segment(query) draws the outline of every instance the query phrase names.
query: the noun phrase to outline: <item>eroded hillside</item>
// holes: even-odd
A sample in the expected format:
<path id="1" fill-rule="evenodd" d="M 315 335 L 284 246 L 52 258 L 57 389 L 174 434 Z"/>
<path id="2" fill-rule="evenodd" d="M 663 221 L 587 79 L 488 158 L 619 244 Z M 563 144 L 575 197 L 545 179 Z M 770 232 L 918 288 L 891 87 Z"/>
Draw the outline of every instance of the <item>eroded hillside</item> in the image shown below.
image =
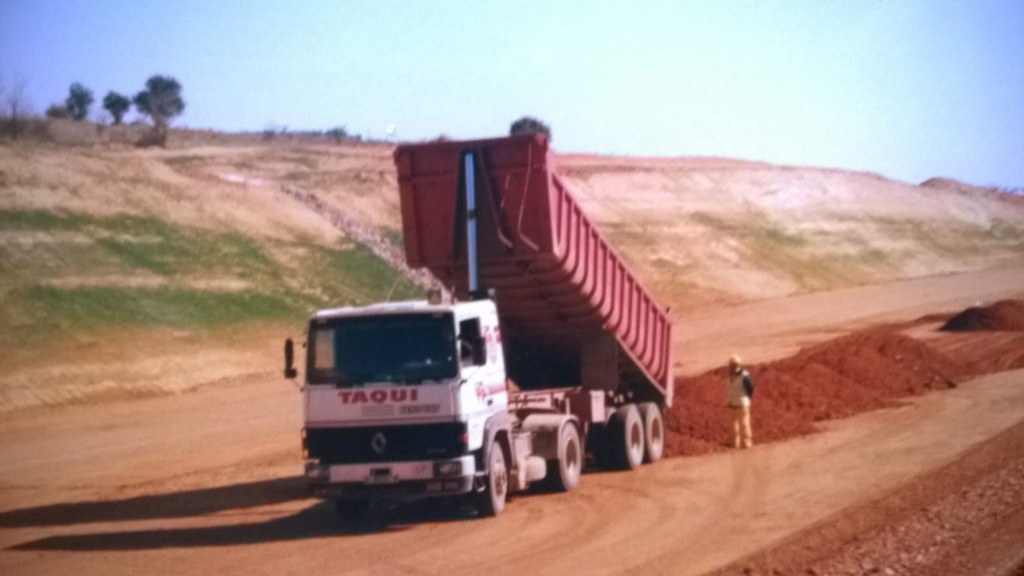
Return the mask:
<path id="1" fill-rule="evenodd" d="M 164 152 L 32 145 L 0 148 L 0 354 L 5 368 L 0 378 L 0 411 L 41 404 L 55 404 L 177 391 L 265 370 L 278 363 L 278 346 L 283 335 L 301 336 L 302 321 L 312 309 L 418 296 L 423 292 L 377 253 L 380 244 L 397 251 L 398 234 L 371 225 L 369 235 L 343 230 L 282 192 L 277 182 L 262 182 L 257 165 L 275 175 L 291 167 L 292 151 L 232 147 Z"/>
<path id="2" fill-rule="evenodd" d="M 0 145 L 0 352 L 6 367 L 0 386 L 0 409 L 91 400 L 137 383 L 134 394 L 183 389 L 275 366 L 280 334 L 301 335 L 302 320 L 313 308 L 418 296 L 423 282 L 402 269 L 399 206 L 391 146 L 279 140 L 269 142 L 223 137 L 170 150 L 141 150 L 121 145 Z M 938 181 L 942 185 L 913 186 L 862 173 L 785 167 L 718 159 L 632 159 L 564 155 L 558 166 L 590 216 L 661 301 L 684 314 L 701 307 L 934 274 L 986 268 L 1024 260 L 1024 198 Z M 149 369 L 153 355 L 174 355 L 179 371 Z"/>
<path id="3" fill-rule="evenodd" d="M 581 202 L 637 269 L 668 302 L 684 310 L 712 302 L 729 303 L 908 278 L 986 268 L 1024 259 L 1024 198 L 983 189 L 967 190 L 908 185 L 871 174 L 708 159 L 627 160 L 569 156 L 561 159 L 562 172 L 568 176 Z"/>

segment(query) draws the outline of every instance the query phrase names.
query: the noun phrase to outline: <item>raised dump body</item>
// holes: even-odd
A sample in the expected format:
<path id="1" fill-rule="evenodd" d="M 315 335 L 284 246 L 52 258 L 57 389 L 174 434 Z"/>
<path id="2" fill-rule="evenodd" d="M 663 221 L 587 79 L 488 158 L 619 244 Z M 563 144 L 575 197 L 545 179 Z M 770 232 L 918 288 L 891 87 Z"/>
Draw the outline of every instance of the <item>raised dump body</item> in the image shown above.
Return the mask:
<path id="1" fill-rule="evenodd" d="M 554 156 L 543 135 L 524 135 L 504 138 L 461 142 L 439 142 L 399 146 L 394 155 L 398 173 L 406 258 L 412 268 L 426 267 L 461 299 L 468 298 L 466 163 L 470 161 L 478 226 L 477 257 L 480 287 L 495 290 L 509 377 L 522 389 L 580 386 L 623 394 L 616 402 L 653 402 L 670 406 L 672 390 L 671 318 L 667 309 L 659 306 L 581 209 L 555 170 Z"/>

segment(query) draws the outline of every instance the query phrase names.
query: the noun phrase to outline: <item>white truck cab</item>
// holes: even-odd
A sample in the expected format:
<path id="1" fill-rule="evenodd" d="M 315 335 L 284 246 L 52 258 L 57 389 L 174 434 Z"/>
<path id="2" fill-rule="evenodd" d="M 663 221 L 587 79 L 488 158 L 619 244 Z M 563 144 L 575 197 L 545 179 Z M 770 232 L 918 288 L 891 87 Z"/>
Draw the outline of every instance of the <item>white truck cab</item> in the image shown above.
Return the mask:
<path id="1" fill-rule="evenodd" d="M 345 512 L 356 511 L 372 499 L 405 499 L 486 491 L 486 449 L 502 431 L 508 457 L 510 428 L 509 399 L 498 315 L 493 300 L 481 300 L 446 304 L 417 301 L 323 310 L 312 315 L 308 328 L 304 396 L 306 477 L 314 495 L 336 499 Z"/>

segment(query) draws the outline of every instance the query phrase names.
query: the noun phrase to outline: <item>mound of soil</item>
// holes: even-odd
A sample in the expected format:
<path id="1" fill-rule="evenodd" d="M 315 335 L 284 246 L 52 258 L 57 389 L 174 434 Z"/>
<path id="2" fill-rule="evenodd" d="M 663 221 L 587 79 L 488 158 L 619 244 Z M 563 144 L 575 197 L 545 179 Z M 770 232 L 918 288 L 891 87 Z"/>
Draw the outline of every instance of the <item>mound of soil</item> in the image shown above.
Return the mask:
<path id="1" fill-rule="evenodd" d="M 1024 331 L 1024 301 L 1018 300 L 1003 300 L 989 306 L 968 308 L 950 319 L 940 328 L 944 331 Z"/>
<path id="2" fill-rule="evenodd" d="M 959 365 L 943 354 L 912 338 L 897 333 L 891 326 L 858 332 L 805 349 L 794 356 L 774 362 L 747 367 L 756 383 L 752 412 L 755 442 L 773 441 L 814 432 L 814 422 L 848 416 L 869 410 L 894 405 L 899 397 L 920 394 L 928 390 L 953 387 L 965 374 Z M 725 432 L 722 423 L 725 401 L 725 367 L 698 376 L 677 379 L 673 406 L 666 415 L 666 454 L 671 455 L 700 454 L 724 448 Z"/>

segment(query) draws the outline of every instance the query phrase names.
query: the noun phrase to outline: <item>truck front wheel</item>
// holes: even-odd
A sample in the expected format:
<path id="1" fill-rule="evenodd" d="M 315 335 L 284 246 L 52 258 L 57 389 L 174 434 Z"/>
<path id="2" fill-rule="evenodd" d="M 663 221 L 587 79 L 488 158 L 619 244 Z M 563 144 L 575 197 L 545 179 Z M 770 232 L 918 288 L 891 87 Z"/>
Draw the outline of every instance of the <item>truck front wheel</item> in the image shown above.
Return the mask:
<path id="1" fill-rule="evenodd" d="M 616 410 L 609 423 L 610 455 L 619 469 L 634 469 L 642 465 L 645 449 L 645 438 L 643 421 L 640 412 L 635 404 L 627 404 Z"/>
<path id="2" fill-rule="evenodd" d="M 551 485 L 555 490 L 567 492 L 575 488 L 579 483 L 583 462 L 583 453 L 580 436 L 575 425 L 567 422 L 560 428 L 558 438 L 558 459 L 548 461 L 548 477 L 551 481 Z"/>
<path id="3" fill-rule="evenodd" d="M 485 479 L 485 489 L 478 494 L 478 510 L 481 516 L 495 516 L 501 513 L 505 506 L 508 488 L 508 473 L 504 451 L 500 442 L 496 441 L 490 446 L 487 463 L 487 475 Z"/>

